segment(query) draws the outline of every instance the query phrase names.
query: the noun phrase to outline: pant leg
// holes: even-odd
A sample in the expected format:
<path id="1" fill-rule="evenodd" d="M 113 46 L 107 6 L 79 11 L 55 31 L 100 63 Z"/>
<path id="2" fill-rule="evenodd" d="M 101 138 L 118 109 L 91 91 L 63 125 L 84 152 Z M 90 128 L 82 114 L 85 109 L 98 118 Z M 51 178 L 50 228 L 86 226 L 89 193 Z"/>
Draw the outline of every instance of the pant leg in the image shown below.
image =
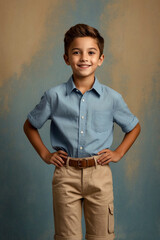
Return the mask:
<path id="1" fill-rule="evenodd" d="M 114 233 L 114 212 L 113 197 L 113 193 L 112 174 L 109 165 L 103 165 L 103 166 L 98 164 L 96 168 L 92 166 L 92 169 L 83 169 L 83 176 L 85 183 L 88 175 L 88 182 L 83 190 L 84 202 L 84 214 L 86 226 L 86 234 L 85 236 L 87 240 L 113 240 L 115 236 Z"/>
<path id="2" fill-rule="evenodd" d="M 82 216 L 82 206 L 81 183 L 81 170 L 79 169 L 75 169 L 74 167 L 70 167 L 70 166 L 67 168 L 64 166 L 60 168 L 56 167 L 54 174 L 52 183 L 53 201 L 54 223 L 55 229 L 54 240 L 81 240 L 83 236 L 82 235 L 82 228 L 81 224 Z"/>

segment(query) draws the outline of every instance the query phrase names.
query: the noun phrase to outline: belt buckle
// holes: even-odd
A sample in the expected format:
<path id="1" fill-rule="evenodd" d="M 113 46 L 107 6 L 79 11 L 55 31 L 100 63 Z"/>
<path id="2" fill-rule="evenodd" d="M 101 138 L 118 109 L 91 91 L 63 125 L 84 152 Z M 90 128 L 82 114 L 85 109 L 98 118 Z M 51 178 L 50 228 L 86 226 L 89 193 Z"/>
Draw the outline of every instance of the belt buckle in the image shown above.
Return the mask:
<path id="1" fill-rule="evenodd" d="M 87 160 L 87 162 L 86 166 L 87 164 L 86 168 L 88 166 L 88 162 L 87 159 L 81 159 L 83 160 L 78 160 L 78 168 L 85 168 L 83 167 L 82 167 L 81 162 L 85 160 L 86 162 Z"/>
<path id="2" fill-rule="evenodd" d="M 78 168 L 83 168 L 81 165 L 82 160 L 78 160 Z"/>

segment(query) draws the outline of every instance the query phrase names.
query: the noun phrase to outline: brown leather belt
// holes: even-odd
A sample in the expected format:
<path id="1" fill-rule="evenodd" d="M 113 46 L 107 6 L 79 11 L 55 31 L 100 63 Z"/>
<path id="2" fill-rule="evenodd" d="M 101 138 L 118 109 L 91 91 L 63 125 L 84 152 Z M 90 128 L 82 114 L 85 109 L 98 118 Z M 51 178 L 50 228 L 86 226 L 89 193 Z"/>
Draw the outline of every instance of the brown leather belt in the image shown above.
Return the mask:
<path id="1" fill-rule="evenodd" d="M 73 166 L 79 168 L 85 168 L 95 166 L 95 162 L 94 158 L 87 159 L 85 158 L 80 159 L 79 157 L 78 161 L 76 158 L 69 158 L 69 166 Z M 66 165 L 66 162 L 67 160 L 63 158 L 64 163 L 65 161 L 64 165 Z"/>

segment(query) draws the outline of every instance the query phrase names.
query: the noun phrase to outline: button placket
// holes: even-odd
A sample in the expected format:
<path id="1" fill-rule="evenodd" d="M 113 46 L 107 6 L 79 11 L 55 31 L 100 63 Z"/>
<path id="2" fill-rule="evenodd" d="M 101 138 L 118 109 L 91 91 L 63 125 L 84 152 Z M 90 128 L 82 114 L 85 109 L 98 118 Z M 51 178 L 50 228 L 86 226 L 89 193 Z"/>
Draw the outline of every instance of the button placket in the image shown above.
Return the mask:
<path id="1" fill-rule="evenodd" d="M 82 151 L 84 147 L 84 141 L 85 137 L 84 139 L 85 131 L 85 117 L 86 107 L 86 103 L 84 95 L 83 95 L 80 101 L 80 108 L 79 117 L 80 115 L 79 120 L 79 139 L 78 156 L 81 157 L 82 155 Z"/>

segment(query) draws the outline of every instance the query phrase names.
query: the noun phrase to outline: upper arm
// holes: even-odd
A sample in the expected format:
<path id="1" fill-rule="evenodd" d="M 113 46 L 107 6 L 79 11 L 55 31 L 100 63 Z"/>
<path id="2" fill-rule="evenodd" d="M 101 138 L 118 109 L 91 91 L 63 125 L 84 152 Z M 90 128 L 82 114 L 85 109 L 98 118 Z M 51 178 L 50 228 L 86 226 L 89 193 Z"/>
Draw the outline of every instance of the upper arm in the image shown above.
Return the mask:
<path id="1" fill-rule="evenodd" d="M 116 97 L 114 104 L 113 119 L 114 123 L 115 122 L 121 127 L 122 131 L 126 133 L 130 131 L 136 126 L 139 121 L 137 117 L 131 112 L 126 103 L 120 93 Z"/>
<path id="2" fill-rule="evenodd" d="M 28 119 L 29 118 L 27 118 L 23 126 L 24 133 L 28 128 L 31 128 L 36 129 L 30 122 Z"/>
<path id="3" fill-rule="evenodd" d="M 45 122 L 50 118 L 51 114 L 51 109 L 50 102 L 48 100 L 46 92 L 45 92 L 43 96 L 42 96 L 40 101 L 31 112 L 27 115 L 27 119 L 28 119 L 30 123 L 33 127 L 38 129 L 42 127 Z"/>

